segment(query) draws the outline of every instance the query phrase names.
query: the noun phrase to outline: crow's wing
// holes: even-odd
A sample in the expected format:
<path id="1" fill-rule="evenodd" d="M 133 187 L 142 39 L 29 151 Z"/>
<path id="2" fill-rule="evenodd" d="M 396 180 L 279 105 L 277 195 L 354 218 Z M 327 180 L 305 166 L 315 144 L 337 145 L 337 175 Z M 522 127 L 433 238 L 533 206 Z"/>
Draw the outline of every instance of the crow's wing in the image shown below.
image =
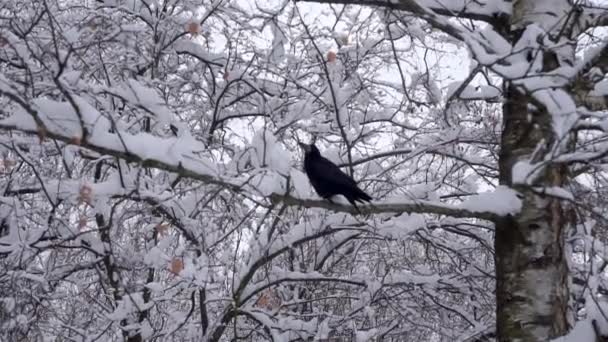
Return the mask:
<path id="1" fill-rule="evenodd" d="M 323 157 L 317 157 L 310 162 L 310 171 L 313 177 L 321 183 L 324 184 L 335 187 L 344 187 L 348 188 L 357 186 L 356 182 L 348 175 L 342 171 L 339 167 L 330 161 Z"/>
<path id="2" fill-rule="evenodd" d="M 353 178 L 342 171 L 339 167 L 328 160 L 320 156 L 305 159 L 305 168 L 311 183 L 316 191 L 321 197 L 328 198 L 337 194 L 341 194 L 347 198 L 349 202 L 356 206 L 354 201 L 370 201 L 372 198 L 359 188 Z"/>

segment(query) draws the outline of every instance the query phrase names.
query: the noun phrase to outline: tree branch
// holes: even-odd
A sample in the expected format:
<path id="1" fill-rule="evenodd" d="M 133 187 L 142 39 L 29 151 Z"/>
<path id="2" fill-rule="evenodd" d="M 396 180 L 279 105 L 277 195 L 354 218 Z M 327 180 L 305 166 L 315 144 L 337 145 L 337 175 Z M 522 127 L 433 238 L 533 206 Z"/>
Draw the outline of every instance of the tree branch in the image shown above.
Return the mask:
<path id="1" fill-rule="evenodd" d="M 281 202 L 288 206 L 300 206 L 310 208 L 318 208 L 341 212 L 349 213 L 354 215 L 359 214 L 371 214 L 392 213 L 396 214 L 405 213 L 414 213 L 443 215 L 460 218 L 476 218 L 491 221 L 495 221 L 503 216 L 493 212 L 459 207 L 454 205 L 444 204 L 422 200 L 414 200 L 397 203 L 375 203 L 363 205 L 358 204 L 359 212 L 351 205 L 330 202 L 325 200 L 315 199 L 301 199 L 288 195 L 271 194 L 271 199 L 274 203 Z"/>
<path id="2" fill-rule="evenodd" d="M 462 218 L 476 218 L 493 221 L 501 217 L 498 213 L 482 210 L 474 210 L 457 206 L 421 200 L 409 201 L 410 202 L 373 204 L 359 206 L 361 214 L 398 213 L 423 213 L 443 215 Z M 160 160 L 150 159 L 145 159 L 137 154 L 129 151 L 121 151 L 93 144 L 89 140 L 81 141 L 80 146 L 102 154 L 115 156 L 130 162 L 138 163 L 144 166 L 175 173 L 182 177 L 197 180 L 207 184 L 216 184 L 236 192 L 240 192 L 244 190 L 242 185 L 237 184 L 237 182 L 207 174 L 203 174 L 182 165 L 181 160 L 177 165 Z M 341 212 L 356 214 L 360 213 L 353 206 L 349 205 L 331 203 L 325 200 L 305 199 L 299 199 L 289 195 L 283 195 L 274 193 L 269 197 L 273 203 L 282 202 L 289 206 L 298 206 L 320 208 Z M 56 139 L 70 144 L 74 138 L 66 136 L 50 130 L 45 133 L 48 138 Z M 37 130 L 21 128 L 12 125 L 0 124 L 0 129 L 17 130 L 31 134 L 37 134 Z"/>
<path id="3" fill-rule="evenodd" d="M 608 26 L 608 8 L 601 6 L 592 6 L 582 5 L 583 13 L 581 18 L 583 31 L 590 28 Z"/>
<path id="4" fill-rule="evenodd" d="M 599 111 L 608 109 L 608 96 L 601 94 L 593 94 L 595 84 L 603 78 L 587 74 L 594 68 L 599 69 L 604 76 L 608 71 L 608 40 L 601 46 L 596 47 L 588 53 L 589 57 L 584 62 L 573 79 L 571 87 L 575 102 L 579 106 L 584 106 L 591 110 Z"/>
<path id="5" fill-rule="evenodd" d="M 499 18 L 504 18 L 511 15 L 507 12 L 496 9 L 496 6 L 489 6 L 482 1 L 476 1 L 448 0 L 441 3 L 441 1 L 432 1 L 424 0 L 420 1 L 406 0 L 397 1 L 381 0 L 296 0 L 296 2 L 313 2 L 331 4 L 357 5 L 379 7 L 410 12 L 419 15 L 421 6 L 427 7 L 434 12 L 439 15 L 484 21 L 490 23 L 495 21 Z"/>

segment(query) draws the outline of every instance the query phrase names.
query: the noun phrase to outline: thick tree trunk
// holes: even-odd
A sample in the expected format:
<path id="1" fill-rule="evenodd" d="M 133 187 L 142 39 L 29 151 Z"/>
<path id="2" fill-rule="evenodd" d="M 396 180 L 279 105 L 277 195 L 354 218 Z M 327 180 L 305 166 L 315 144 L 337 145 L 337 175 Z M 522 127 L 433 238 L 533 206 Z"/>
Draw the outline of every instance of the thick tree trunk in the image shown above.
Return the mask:
<path id="1" fill-rule="evenodd" d="M 503 129 L 500 159 L 500 183 L 511 186 L 522 194 L 522 210 L 519 215 L 498 220 L 496 224 L 495 246 L 496 256 L 497 337 L 499 341 L 545 341 L 566 334 L 569 328 L 568 309 L 569 292 L 567 259 L 564 250 L 564 236 L 570 222 L 567 205 L 554 197 L 543 195 L 543 189 L 550 187 L 563 187 L 569 183 L 567 167 L 554 164 L 548 167 L 530 185 L 514 184 L 513 167 L 519 160 L 535 162 L 541 161 L 557 139 L 552 123 L 553 118 L 546 109 L 530 105 L 532 98 L 510 82 L 505 81 L 505 102 L 503 106 Z M 534 0 L 515 1 L 512 21 L 502 32 L 515 43 L 527 25 L 533 23 L 550 30 L 551 18 L 560 18 L 564 9 L 569 6 L 566 0 L 551 2 L 538 2 Z M 543 70 L 547 71 L 557 68 L 559 59 L 556 53 L 546 50 L 543 59 Z M 543 5 L 551 4 L 551 8 L 537 8 Z"/>
<path id="2" fill-rule="evenodd" d="M 539 144 L 545 144 L 542 140 L 550 144 L 553 140 L 550 115 L 544 111 L 529 113 L 526 95 L 521 94 L 511 86 L 506 87 L 506 102 L 503 109 L 504 123 L 500 161 L 501 184 L 514 186 L 523 196 L 522 212 L 518 215 L 497 221 L 495 241 L 497 288 L 497 334 L 499 341 L 546 341 L 550 338 L 565 334 L 568 329 L 567 311 L 568 305 L 568 276 L 567 261 L 563 250 L 564 244 L 564 230 L 567 225 L 566 211 L 559 200 L 539 194 L 529 187 L 512 185 L 512 166 L 519 160 L 528 160 Z M 563 186 L 567 181 L 567 173 L 563 167 L 556 166 L 548 169 L 538 180 L 538 186 Z"/>

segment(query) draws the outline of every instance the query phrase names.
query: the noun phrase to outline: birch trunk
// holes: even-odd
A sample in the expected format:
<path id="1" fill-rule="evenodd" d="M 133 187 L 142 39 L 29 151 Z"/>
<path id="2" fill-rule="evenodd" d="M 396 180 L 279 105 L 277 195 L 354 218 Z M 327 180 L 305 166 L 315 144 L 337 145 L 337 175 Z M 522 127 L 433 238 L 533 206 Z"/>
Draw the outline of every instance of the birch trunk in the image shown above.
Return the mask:
<path id="1" fill-rule="evenodd" d="M 496 222 L 495 250 L 496 254 L 497 308 L 497 334 L 500 341 L 547 341 L 549 337 L 555 337 L 565 334 L 568 328 L 567 312 L 568 302 L 568 275 L 567 262 L 564 252 L 564 231 L 568 223 L 563 204 L 557 199 L 538 194 L 528 187 L 519 187 L 523 202 L 522 211 L 518 216 L 501 219 Z M 508 99 L 504 106 L 504 127 L 500 160 L 501 183 L 511 185 L 511 170 L 516 161 L 530 157 L 535 147 L 545 139 L 549 142 L 553 141 L 548 113 L 541 111 L 533 114 L 534 120 L 528 122 L 527 97 L 516 92 L 511 86 L 507 86 Z M 555 166 L 548 169 L 539 179 L 540 186 L 564 186 L 567 181 L 567 173 L 564 168 Z"/>
<path id="2" fill-rule="evenodd" d="M 532 106 L 532 97 L 506 79 L 504 85 L 505 102 L 503 106 L 503 131 L 501 139 L 500 170 L 500 183 L 516 188 L 522 195 L 523 206 L 520 215 L 497 220 L 495 242 L 496 259 L 497 335 L 499 341 L 545 341 L 566 334 L 569 328 L 568 309 L 568 299 L 569 293 L 567 260 L 564 251 L 564 234 L 570 222 L 566 204 L 553 197 L 542 195 L 542 189 L 548 187 L 565 187 L 568 183 L 569 175 L 566 167 L 552 163 L 531 185 L 524 186 L 513 183 L 512 168 L 519 160 L 538 161 L 542 159 L 558 139 L 552 126 L 552 116 L 546 109 Z M 512 20 L 504 30 L 515 44 L 527 26 L 532 23 L 543 26 L 547 30 L 564 15 L 562 11 L 569 8 L 567 0 L 545 1 L 526 0 L 515 2 Z M 559 67 L 559 60 L 573 57 L 567 52 L 546 50 L 543 59 L 543 70 L 549 71 Z M 569 56 L 558 55 L 565 53 Z"/>

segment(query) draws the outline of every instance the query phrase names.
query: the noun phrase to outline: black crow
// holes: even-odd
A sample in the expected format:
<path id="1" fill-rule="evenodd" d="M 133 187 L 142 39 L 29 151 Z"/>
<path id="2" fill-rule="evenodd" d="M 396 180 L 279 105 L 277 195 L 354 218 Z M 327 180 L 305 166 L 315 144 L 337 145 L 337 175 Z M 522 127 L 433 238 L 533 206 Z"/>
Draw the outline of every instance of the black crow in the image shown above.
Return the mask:
<path id="1" fill-rule="evenodd" d="M 299 143 L 305 153 L 304 164 L 304 169 L 313 187 L 319 196 L 332 202 L 331 197 L 338 194 L 342 195 L 359 211 L 356 202 L 371 201 L 372 198 L 358 187 L 356 182 L 348 175 L 341 171 L 339 167 L 321 155 L 317 147 L 313 144 L 310 145 Z"/>

